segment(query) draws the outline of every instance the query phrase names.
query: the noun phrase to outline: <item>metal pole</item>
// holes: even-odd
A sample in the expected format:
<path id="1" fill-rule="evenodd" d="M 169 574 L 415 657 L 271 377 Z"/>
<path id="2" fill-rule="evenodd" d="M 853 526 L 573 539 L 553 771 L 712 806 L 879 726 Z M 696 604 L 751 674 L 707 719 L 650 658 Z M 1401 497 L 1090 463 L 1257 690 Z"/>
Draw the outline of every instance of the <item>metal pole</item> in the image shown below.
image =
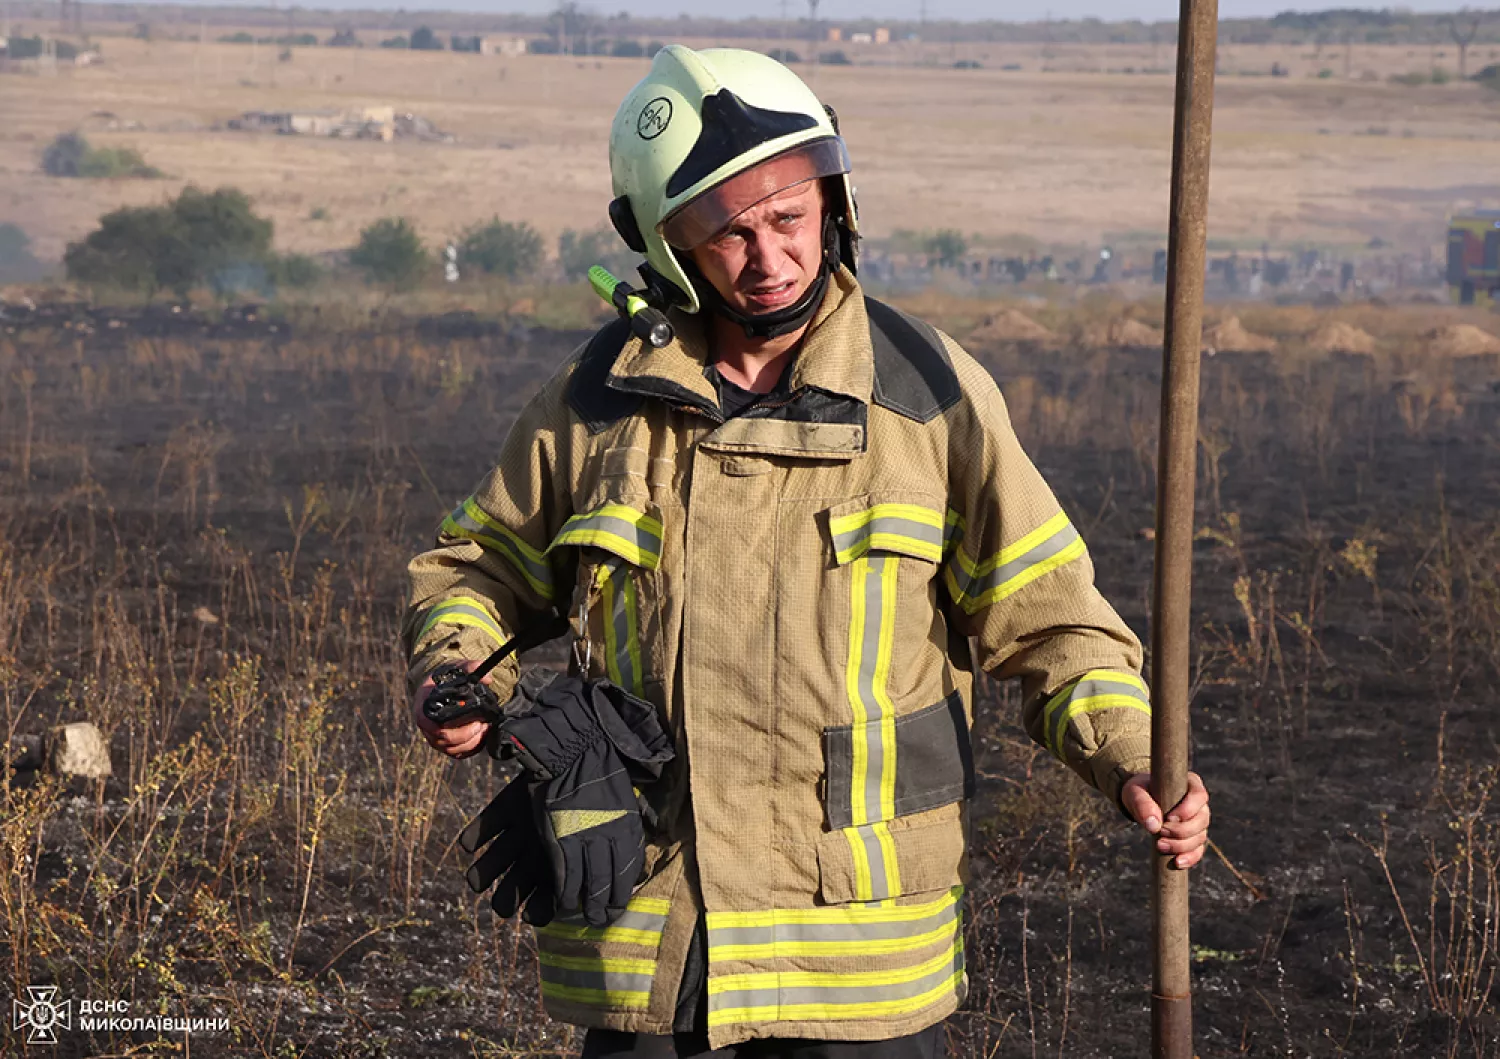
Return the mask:
<path id="1" fill-rule="evenodd" d="M 1180 801 L 1187 787 L 1191 585 L 1199 378 L 1218 0 L 1181 0 L 1179 19 L 1160 438 L 1158 458 L 1157 513 L 1151 670 L 1153 700 L 1152 795 L 1167 812 Z M 1153 1059 L 1192 1059 L 1188 874 L 1171 867 L 1172 859 L 1153 851 L 1153 910 L 1152 1049 Z"/>

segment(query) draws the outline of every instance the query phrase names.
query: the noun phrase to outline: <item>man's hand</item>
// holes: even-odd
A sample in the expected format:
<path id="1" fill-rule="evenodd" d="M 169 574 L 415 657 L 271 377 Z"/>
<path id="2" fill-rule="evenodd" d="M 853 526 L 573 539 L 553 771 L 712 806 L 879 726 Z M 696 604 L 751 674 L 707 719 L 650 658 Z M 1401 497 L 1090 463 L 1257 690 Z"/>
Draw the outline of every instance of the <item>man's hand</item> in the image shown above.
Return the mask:
<path id="1" fill-rule="evenodd" d="M 1131 777 L 1122 788 L 1121 801 L 1127 812 L 1148 831 L 1157 836 L 1156 849 L 1161 853 L 1173 856 L 1173 868 L 1189 869 L 1201 860 L 1208 842 L 1207 830 L 1210 822 L 1209 795 L 1200 777 L 1195 773 L 1189 772 L 1187 792 L 1182 799 L 1165 817 L 1150 793 L 1151 773 L 1138 773 Z"/>
<path id="2" fill-rule="evenodd" d="M 463 759 L 478 753 L 483 749 L 491 726 L 489 722 L 477 719 L 461 720 L 439 727 L 423 713 L 422 706 L 434 687 L 434 679 L 429 674 L 414 693 L 411 705 L 412 716 L 429 745 L 453 759 Z M 474 671 L 482 661 L 465 661 L 461 663 L 466 670 Z M 491 684 L 492 673 L 483 678 L 482 683 Z"/>

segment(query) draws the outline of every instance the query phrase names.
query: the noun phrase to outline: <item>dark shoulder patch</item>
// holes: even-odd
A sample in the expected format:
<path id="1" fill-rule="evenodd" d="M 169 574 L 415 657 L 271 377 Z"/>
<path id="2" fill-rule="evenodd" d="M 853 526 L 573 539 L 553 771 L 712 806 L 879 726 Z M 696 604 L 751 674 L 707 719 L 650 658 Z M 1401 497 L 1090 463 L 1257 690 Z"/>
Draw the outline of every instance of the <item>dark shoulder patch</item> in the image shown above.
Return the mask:
<path id="1" fill-rule="evenodd" d="M 597 434 L 611 424 L 636 412 L 642 402 L 641 396 L 621 392 L 608 386 L 607 382 L 613 365 L 630 337 L 629 322 L 617 318 L 595 333 L 580 356 L 579 363 L 569 381 L 567 402 L 592 435 Z"/>
<path id="2" fill-rule="evenodd" d="M 946 349 L 936 331 L 926 323 L 870 297 L 865 297 L 865 307 L 870 321 L 874 360 L 874 403 L 920 423 L 927 423 L 959 401 L 961 393 L 957 377 Z"/>

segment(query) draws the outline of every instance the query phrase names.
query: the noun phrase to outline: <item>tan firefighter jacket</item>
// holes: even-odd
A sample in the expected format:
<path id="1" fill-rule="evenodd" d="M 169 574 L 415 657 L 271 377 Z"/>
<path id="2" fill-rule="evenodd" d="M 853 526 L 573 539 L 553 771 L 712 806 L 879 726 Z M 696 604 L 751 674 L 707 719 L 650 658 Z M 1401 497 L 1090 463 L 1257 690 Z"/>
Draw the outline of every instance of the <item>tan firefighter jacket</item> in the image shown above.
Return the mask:
<path id="1" fill-rule="evenodd" d="M 1023 681 L 1027 732 L 1112 799 L 1126 775 L 1149 768 L 1149 709 L 1137 640 L 1096 590 L 1085 544 L 1018 443 L 993 379 L 947 336 L 864 295 L 848 271 L 838 274 L 793 363 L 786 399 L 723 422 L 697 317 L 675 316 L 678 339 L 659 351 L 631 338 L 621 322 L 604 327 L 527 405 L 506 439 L 496 468 L 442 524 L 436 547 L 412 560 L 410 607 L 404 627 L 413 683 L 445 660 L 482 658 L 546 606 L 569 607 L 593 676 L 606 676 L 656 704 L 674 737 L 679 757 L 653 792 L 663 825 L 649 840 L 647 875 L 622 918 L 605 929 L 558 922 L 539 930 L 541 985 L 549 1014 L 568 1023 L 658 1034 L 670 1033 L 687 950 L 700 910 L 707 912 L 708 1034 L 714 1048 L 757 1036 L 879 1040 L 915 1032 L 952 1013 L 965 994 L 962 918 L 966 862 L 966 800 L 974 787 L 969 735 L 973 666 Z M 517 669 L 497 670 L 502 699 Z"/>

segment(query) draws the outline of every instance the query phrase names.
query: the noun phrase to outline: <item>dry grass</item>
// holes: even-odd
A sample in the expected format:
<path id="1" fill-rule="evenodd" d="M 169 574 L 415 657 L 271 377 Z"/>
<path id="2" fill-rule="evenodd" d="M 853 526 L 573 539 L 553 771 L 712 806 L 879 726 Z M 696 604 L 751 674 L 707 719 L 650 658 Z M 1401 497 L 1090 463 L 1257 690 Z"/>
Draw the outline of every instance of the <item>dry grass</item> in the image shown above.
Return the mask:
<path id="1" fill-rule="evenodd" d="M 108 37 L 105 64 L 52 77 L 6 77 L 0 99 L 0 218 L 24 224 L 42 256 L 54 259 L 107 208 L 160 199 L 184 183 L 240 185 L 275 222 L 284 249 L 313 251 L 350 246 L 361 226 L 382 215 L 405 214 L 436 240 L 490 214 L 533 220 L 547 235 L 601 221 L 609 193 L 605 142 L 615 103 L 646 68 L 645 60 L 526 57 L 512 59 L 360 49 L 296 49 L 290 62 L 277 62 L 272 47 Z M 841 113 L 854 158 L 868 231 L 878 238 L 897 228 L 955 227 L 989 239 L 1022 234 L 1054 245 L 1162 232 L 1166 210 L 1171 94 L 1169 75 L 1092 72 L 1171 65 L 1168 48 L 1153 65 L 1149 49 L 984 48 L 986 69 L 818 67 L 816 87 Z M 1325 58 L 1247 46 L 1230 49 L 1219 89 L 1212 220 L 1215 237 L 1362 245 L 1376 235 L 1406 248 L 1438 248 L 1447 211 L 1483 195 L 1500 163 L 1500 112 L 1493 94 L 1468 83 L 1410 89 L 1358 76 L 1425 67 L 1430 57 L 1402 48 L 1361 48 L 1351 81 L 1307 77 Z M 343 142 L 207 131 L 209 126 L 250 108 L 338 107 L 381 102 L 424 114 L 462 138 L 457 145 Z M 58 181 L 42 177 L 35 164 L 43 144 L 61 131 L 82 127 L 100 144 L 136 146 L 171 179 L 156 182 Z M 1293 78 L 1236 77 L 1234 70 L 1268 69 L 1274 60 L 1292 66 Z M 144 129 L 109 133 L 94 113 L 103 110 Z M 328 220 L 308 220 L 315 207 L 327 211 Z M 950 62 L 940 49 L 926 59 Z"/>

